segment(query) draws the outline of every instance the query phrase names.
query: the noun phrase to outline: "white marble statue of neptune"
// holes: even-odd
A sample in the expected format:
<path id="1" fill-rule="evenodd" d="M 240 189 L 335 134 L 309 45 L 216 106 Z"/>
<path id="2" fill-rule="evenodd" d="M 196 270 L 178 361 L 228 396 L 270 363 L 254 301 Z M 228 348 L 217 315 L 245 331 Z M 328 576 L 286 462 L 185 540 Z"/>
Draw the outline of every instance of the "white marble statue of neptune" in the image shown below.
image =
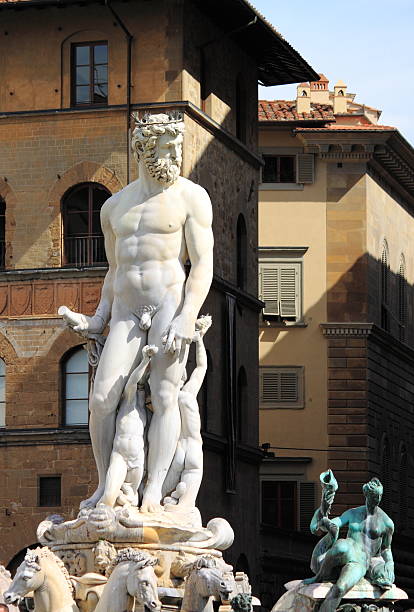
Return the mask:
<path id="1" fill-rule="evenodd" d="M 101 333 L 109 321 L 110 327 L 96 373 L 90 400 L 90 432 L 99 478 L 98 490 L 80 507 L 91 508 L 97 505 L 102 497 L 114 439 L 116 411 L 129 375 L 141 360 L 144 345 L 153 345 L 159 349 L 151 359 L 150 384 L 153 413 L 148 434 L 148 465 L 141 512 L 157 512 L 160 508 L 163 483 L 175 453 L 180 433 L 180 414 L 178 396 L 190 344 L 194 336 L 196 319 L 210 287 L 213 269 L 213 246 L 211 202 L 205 189 L 180 176 L 184 123 L 181 117 L 170 114 L 157 114 L 138 119 L 132 138 L 132 148 L 139 165 L 139 178 L 108 199 L 102 207 L 101 222 L 109 268 L 104 281 L 100 303 L 94 316 L 90 317 L 64 309 L 63 317 L 76 332 Z M 189 258 L 191 267 L 187 280 L 184 265 Z"/>

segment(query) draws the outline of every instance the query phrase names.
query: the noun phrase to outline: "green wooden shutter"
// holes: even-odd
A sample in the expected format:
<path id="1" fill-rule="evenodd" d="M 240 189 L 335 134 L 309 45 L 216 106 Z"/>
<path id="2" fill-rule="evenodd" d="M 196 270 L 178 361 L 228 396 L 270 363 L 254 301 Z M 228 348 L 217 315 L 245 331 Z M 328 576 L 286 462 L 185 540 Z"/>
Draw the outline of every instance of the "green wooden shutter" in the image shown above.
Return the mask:
<path id="1" fill-rule="evenodd" d="M 299 281 L 299 264 L 287 264 L 283 265 L 280 265 L 280 314 L 282 318 L 298 318 L 299 314 L 299 290 L 300 286 Z"/>
<path id="2" fill-rule="evenodd" d="M 280 402 L 280 371 L 276 369 L 270 369 L 268 370 L 262 370 L 260 378 L 260 403 L 271 405 Z"/>
<path id="3" fill-rule="evenodd" d="M 299 527 L 300 531 L 309 532 L 311 521 L 316 508 L 315 503 L 315 482 L 299 482 Z"/>
<path id="4" fill-rule="evenodd" d="M 280 393 L 279 401 L 284 402 L 298 402 L 298 373 L 295 371 L 288 371 L 280 370 L 280 381 L 279 385 Z"/>
<path id="5" fill-rule="evenodd" d="M 297 183 L 309 184 L 314 182 L 314 154 L 297 154 Z"/>
<path id="6" fill-rule="evenodd" d="M 303 408 L 304 403 L 303 396 L 303 367 L 260 367 L 259 403 L 261 408 L 290 408 L 294 409 Z"/>
<path id="7" fill-rule="evenodd" d="M 280 311 L 279 306 L 279 297 L 280 275 L 279 267 L 275 264 L 265 264 L 261 263 L 259 266 L 259 299 L 265 302 L 265 306 L 263 310 L 263 314 L 274 315 L 279 315 Z"/>

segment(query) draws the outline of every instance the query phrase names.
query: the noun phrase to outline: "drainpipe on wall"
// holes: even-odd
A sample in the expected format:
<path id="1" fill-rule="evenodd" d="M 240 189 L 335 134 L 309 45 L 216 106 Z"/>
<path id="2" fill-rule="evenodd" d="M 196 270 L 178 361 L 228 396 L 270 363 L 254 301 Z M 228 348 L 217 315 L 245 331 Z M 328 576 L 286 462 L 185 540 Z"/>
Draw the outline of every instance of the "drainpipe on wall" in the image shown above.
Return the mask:
<path id="1" fill-rule="evenodd" d="M 131 77 L 132 55 L 132 44 L 133 36 L 129 31 L 119 16 L 113 8 L 109 0 L 105 0 L 105 4 L 126 36 L 127 44 L 127 100 L 126 123 L 126 134 L 127 138 L 126 155 L 126 177 L 127 185 L 130 181 L 130 126 L 131 104 Z"/>

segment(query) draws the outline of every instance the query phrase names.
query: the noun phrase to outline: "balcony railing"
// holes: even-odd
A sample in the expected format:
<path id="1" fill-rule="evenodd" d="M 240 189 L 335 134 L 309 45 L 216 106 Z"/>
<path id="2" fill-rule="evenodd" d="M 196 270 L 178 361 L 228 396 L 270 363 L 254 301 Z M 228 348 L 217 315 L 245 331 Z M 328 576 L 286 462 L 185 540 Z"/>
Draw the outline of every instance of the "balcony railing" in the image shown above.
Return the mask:
<path id="1" fill-rule="evenodd" d="M 104 245 L 104 237 L 100 235 L 72 236 L 64 238 L 64 259 L 65 265 L 74 265 L 78 267 L 104 265 L 107 263 Z"/>

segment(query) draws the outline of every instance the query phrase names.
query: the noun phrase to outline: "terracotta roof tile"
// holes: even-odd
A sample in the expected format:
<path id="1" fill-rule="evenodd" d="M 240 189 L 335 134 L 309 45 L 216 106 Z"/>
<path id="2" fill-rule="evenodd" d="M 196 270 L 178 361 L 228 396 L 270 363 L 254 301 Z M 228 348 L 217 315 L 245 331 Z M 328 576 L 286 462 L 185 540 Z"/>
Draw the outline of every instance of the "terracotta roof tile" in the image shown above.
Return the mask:
<path id="1" fill-rule="evenodd" d="M 339 125 L 335 123 L 325 127 L 299 127 L 294 131 L 311 131 L 326 132 L 333 131 L 337 132 L 344 131 L 397 131 L 396 127 L 375 124 L 359 125 Z"/>
<path id="2" fill-rule="evenodd" d="M 296 100 L 291 101 L 283 100 L 267 101 L 269 100 L 259 100 L 258 114 L 259 121 L 292 121 L 315 120 L 334 121 L 335 119 L 332 110 L 332 106 L 325 104 L 315 103 L 311 103 L 311 113 L 297 113 L 296 108 Z"/>

